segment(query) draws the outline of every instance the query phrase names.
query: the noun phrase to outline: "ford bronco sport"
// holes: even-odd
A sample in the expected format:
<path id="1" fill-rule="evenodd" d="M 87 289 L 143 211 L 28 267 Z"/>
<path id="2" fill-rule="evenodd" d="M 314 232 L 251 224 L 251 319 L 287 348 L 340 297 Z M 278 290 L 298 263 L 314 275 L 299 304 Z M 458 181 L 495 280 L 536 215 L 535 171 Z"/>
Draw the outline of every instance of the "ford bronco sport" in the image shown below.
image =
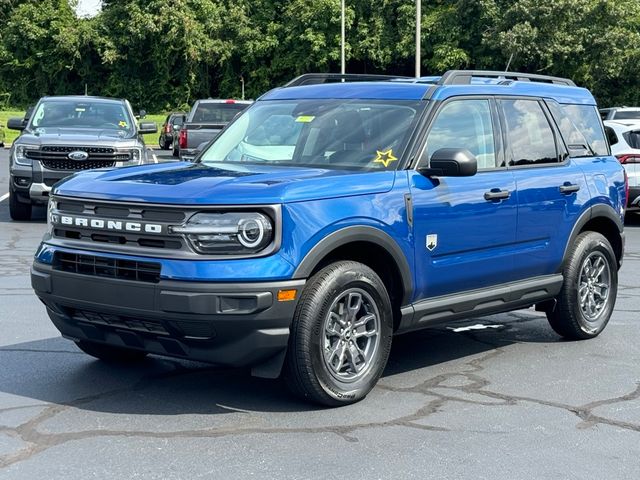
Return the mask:
<path id="1" fill-rule="evenodd" d="M 460 319 L 534 306 L 545 313 L 553 330 L 568 339 L 588 339 L 602 333 L 613 311 L 624 245 L 623 220 L 627 192 L 624 169 L 610 152 L 593 96 L 569 80 L 521 73 L 450 71 L 440 77 L 397 79 L 308 74 L 264 95 L 235 120 L 191 163 L 165 164 L 85 172 L 55 185 L 48 205 L 48 231 L 35 256 L 31 282 L 56 327 L 86 353 L 107 361 L 134 361 L 150 353 L 234 366 L 252 366 L 254 375 L 274 378 L 282 375 L 293 392 L 312 401 L 335 406 L 359 401 L 373 388 L 385 367 L 394 335 Z"/>

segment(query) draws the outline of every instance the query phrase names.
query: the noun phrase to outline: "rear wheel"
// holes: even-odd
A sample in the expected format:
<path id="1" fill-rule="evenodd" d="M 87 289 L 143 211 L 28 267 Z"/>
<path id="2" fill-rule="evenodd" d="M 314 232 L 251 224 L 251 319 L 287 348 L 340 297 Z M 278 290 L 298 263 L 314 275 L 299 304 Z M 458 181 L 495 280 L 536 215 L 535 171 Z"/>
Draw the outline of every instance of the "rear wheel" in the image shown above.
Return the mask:
<path id="1" fill-rule="evenodd" d="M 576 238 L 563 269 L 564 283 L 558 298 L 556 307 L 553 311 L 547 312 L 547 318 L 552 328 L 563 337 L 576 340 L 596 337 L 604 330 L 612 314 L 617 294 L 618 278 L 617 264 L 614 252 L 608 240 L 602 235 L 596 232 L 583 232 Z"/>
<path id="2" fill-rule="evenodd" d="M 179 157 L 179 148 L 178 144 L 174 141 L 173 143 L 172 141 L 172 156 L 175 157 Z"/>
<path id="3" fill-rule="evenodd" d="M 32 203 L 23 203 L 19 201 L 17 197 L 17 194 L 10 186 L 9 191 L 9 205 L 10 215 L 13 220 L 20 221 L 24 221 L 31 220 L 32 212 Z"/>
<path id="4" fill-rule="evenodd" d="M 312 277 L 302 293 L 293 321 L 284 374 L 285 381 L 291 390 L 300 397 L 329 406 L 339 406 L 356 402 L 364 398 L 374 387 L 386 366 L 391 345 L 393 319 L 390 299 L 384 284 L 373 270 L 362 264 L 350 261 L 341 261 L 328 266 Z"/>
<path id="5" fill-rule="evenodd" d="M 79 341 L 75 343 L 82 351 L 94 357 L 109 363 L 126 363 L 140 361 L 147 356 L 146 352 L 96 343 L 88 341 Z"/>

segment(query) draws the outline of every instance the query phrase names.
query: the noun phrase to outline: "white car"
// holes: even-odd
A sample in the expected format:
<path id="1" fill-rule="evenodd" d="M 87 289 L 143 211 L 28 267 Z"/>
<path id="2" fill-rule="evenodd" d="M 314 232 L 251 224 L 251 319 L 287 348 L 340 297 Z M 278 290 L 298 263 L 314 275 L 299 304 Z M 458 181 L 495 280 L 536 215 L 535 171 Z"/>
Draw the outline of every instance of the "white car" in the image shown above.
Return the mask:
<path id="1" fill-rule="evenodd" d="M 628 208 L 640 208 L 640 120 L 606 120 L 604 122 L 606 135 L 611 147 L 612 154 L 616 156 L 625 169 L 627 173 L 629 188 Z"/>

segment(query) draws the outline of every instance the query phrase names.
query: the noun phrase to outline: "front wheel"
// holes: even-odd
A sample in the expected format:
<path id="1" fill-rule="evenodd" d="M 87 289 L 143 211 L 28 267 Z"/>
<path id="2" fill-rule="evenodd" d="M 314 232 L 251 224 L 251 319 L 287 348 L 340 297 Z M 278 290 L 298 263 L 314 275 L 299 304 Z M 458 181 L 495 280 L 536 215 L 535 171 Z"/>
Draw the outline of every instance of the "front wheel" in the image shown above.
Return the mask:
<path id="1" fill-rule="evenodd" d="M 75 343 L 82 351 L 94 357 L 109 363 L 127 363 L 140 361 L 146 357 L 147 353 L 142 351 L 107 345 L 88 341 L 79 341 Z"/>
<path id="2" fill-rule="evenodd" d="M 554 310 L 547 312 L 548 321 L 556 333 L 568 339 L 576 340 L 592 338 L 600 334 L 606 326 L 613 311 L 617 294 L 618 278 L 617 264 L 614 252 L 608 240 L 602 235 L 596 232 L 583 232 L 576 239 L 570 251 L 563 270 L 564 282 Z"/>
<path id="3" fill-rule="evenodd" d="M 393 319 L 390 299 L 384 284 L 375 272 L 363 264 L 351 261 L 342 261 L 327 266 L 312 277 L 303 291 L 294 316 L 284 372 L 285 381 L 293 393 L 303 398 L 328 406 L 339 406 L 357 402 L 365 397 L 374 387 L 386 366 L 392 341 Z"/>

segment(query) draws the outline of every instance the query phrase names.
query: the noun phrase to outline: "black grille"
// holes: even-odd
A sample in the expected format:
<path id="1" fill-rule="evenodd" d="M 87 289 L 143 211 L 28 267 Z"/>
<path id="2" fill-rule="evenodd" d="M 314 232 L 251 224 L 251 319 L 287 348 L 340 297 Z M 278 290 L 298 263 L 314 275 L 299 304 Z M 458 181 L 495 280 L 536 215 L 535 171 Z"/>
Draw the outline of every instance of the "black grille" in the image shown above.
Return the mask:
<path id="1" fill-rule="evenodd" d="M 68 170 L 75 171 L 111 167 L 115 166 L 115 161 L 93 160 L 82 161 L 64 160 L 42 160 L 41 162 L 44 167 L 51 170 Z"/>
<path id="2" fill-rule="evenodd" d="M 169 334 L 161 322 L 157 320 L 133 318 L 105 313 L 101 313 L 83 310 L 73 310 L 71 314 L 72 318 L 77 321 L 83 321 L 94 324 L 137 331 L 141 332 L 165 335 Z"/>
<path id="3" fill-rule="evenodd" d="M 130 154 L 126 152 L 117 152 L 116 148 L 110 147 L 71 146 L 45 145 L 37 150 L 27 150 L 25 154 L 29 158 L 36 161 L 40 161 L 45 168 L 53 170 L 60 170 L 75 171 L 116 166 L 116 162 L 125 162 L 131 159 Z M 78 161 L 69 159 L 67 154 L 81 150 L 89 155 L 87 159 Z"/>
<path id="4" fill-rule="evenodd" d="M 57 270 L 79 274 L 86 275 L 152 283 L 159 283 L 161 267 L 159 263 L 126 260 L 89 255 L 60 252 L 55 252 L 53 267 Z"/>

